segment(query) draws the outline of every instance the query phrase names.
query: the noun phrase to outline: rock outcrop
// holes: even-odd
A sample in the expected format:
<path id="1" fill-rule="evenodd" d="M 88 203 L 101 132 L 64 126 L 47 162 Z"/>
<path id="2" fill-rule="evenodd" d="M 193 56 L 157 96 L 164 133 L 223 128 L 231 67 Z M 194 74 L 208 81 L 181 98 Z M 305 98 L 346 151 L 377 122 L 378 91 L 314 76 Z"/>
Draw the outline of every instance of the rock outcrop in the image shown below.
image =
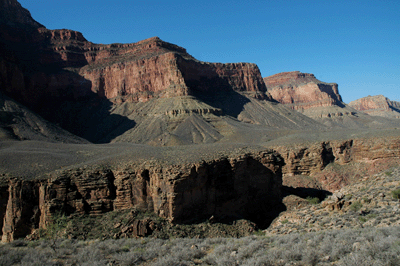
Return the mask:
<path id="1" fill-rule="evenodd" d="M 384 138 L 375 137 L 369 138 L 360 138 L 344 140 L 333 140 L 302 145 L 274 147 L 274 149 L 283 157 L 285 164 L 282 169 L 283 175 L 283 185 L 291 187 L 306 187 L 330 191 L 334 191 L 359 180 L 365 172 L 373 174 L 383 170 L 397 163 L 400 158 L 400 139 L 395 136 L 388 136 Z"/>
<path id="2" fill-rule="evenodd" d="M 368 228 L 396 226 L 400 225 L 400 221 L 396 218 L 400 213 L 399 200 L 391 195 L 391 192 L 398 190 L 400 183 L 400 170 L 397 165 L 396 167 L 373 175 L 366 175 L 356 183 L 345 187 L 335 192 L 320 203 L 311 204 L 305 199 L 297 199 L 301 204 L 280 214 L 280 215 L 271 225 L 266 231 L 267 235 L 274 234 L 283 234 L 298 233 L 317 232 L 323 230 L 343 230 L 347 228 Z"/>
<path id="3" fill-rule="evenodd" d="M 282 183 L 281 174 L 282 161 L 278 155 L 270 150 L 261 153 L 243 155 L 238 157 L 227 157 L 184 165 L 143 165 L 139 167 L 133 167 L 117 169 L 78 169 L 50 175 L 49 179 L 31 180 L 3 177 L 0 191 L 2 198 L 0 209 L 0 219 L 2 223 L 2 241 L 6 242 L 28 235 L 38 228 L 45 228 L 51 220 L 54 213 L 61 212 L 67 215 L 77 214 L 98 215 L 106 212 L 133 208 L 152 212 L 174 223 L 204 220 L 212 216 L 216 219 L 238 219 L 245 218 L 262 224 L 272 220 L 280 203 L 281 198 L 280 189 Z"/>
<path id="4" fill-rule="evenodd" d="M 379 116 L 391 118 L 400 118 L 400 102 L 392 101 L 386 97 L 382 95 L 377 95 L 375 96 L 369 96 L 358 99 L 349 103 L 348 105 L 357 110 L 368 114 L 374 116 Z"/>
<path id="5" fill-rule="evenodd" d="M 348 105 L 342 102 L 342 99 L 338 91 L 338 85 L 335 83 L 327 83 L 317 80 L 313 74 L 302 73 L 298 71 L 293 72 L 287 72 L 281 73 L 268 77 L 264 78 L 268 91 L 275 100 L 283 104 L 287 107 L 295 110 L 331 128 L 390 128 L 398 126 L 398 121 L 394 121 L 388 116 L 384 118 L 380 117 L 379 118 L 370 116 L 364 112 L 352 105 Z"/>
<path id="6" fill-rule="evenodd" d="M 264 78 L 264 81 L 272 98 L 281 103 L 284 104 L 292 109 L 302 112 L 308 109 L 317 107 L 342 106 L 342 99 L 338 91 L 338 85 L 335 83 L 327 83 L 319 81 L 313 74 L 303 73 L 297 71 L 292 72 L 286 72 L 277 74 Z"/>

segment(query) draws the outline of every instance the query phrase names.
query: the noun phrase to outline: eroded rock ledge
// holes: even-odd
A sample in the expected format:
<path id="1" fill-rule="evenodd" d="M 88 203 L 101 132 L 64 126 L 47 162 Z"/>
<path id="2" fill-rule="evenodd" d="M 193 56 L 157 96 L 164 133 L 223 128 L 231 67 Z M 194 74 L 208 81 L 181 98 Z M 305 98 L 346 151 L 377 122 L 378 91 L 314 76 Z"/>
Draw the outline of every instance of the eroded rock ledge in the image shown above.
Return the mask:
<path id="1" fill-rule="evenodd" d="M 281 155 L 284 160 L 285 164 L 282 169 L 283 175 L 283 185 L 293 187 L 307 187 L 334 191 L 361 179 L 363 174 L 374 174 L 398 163 L 400 156 L 400 139 L 396 136 L 389 136 L 385 137 L 361 138 L 342 140 L 335 140 L 318 142 L 300 145 L 302 144 L 290 146 L 277 146 L 273 148 Z"/>
<path id="2" fill-rule="evenodd" d="M 320 81 L 312 74 L 306 73 L 302 73 L 298 71 L 291 72 L 286 72 L 280 73 L 264 78 L 264 81 L 272 98 L 292 109 L 302 112 L 307 109 L 319 107 L 326 107 L 342 105 L 342 99 L 338 91 L 338 84 L 334 83 L 328 83 Z"/>
<path id="3" fill-rule="evenodd" d="M 395 101 L 391 101 L 391 100 L 382 95 L 378 95 L 374 96 L 369 96 L 358 99 L 349 103 L 349 105 L 357 110 L 361 111 L 373 116 L 380 116 L 392 118 L 400 118 L 400 102 Z"/>
<path id="4" fill-rule="evenodd" d="M 108 211 L 134 208 L 153 212 L 173 223 L 180 223 L 205 219 L 211 217 L 220 218 L 247 219 L 258 222 L 272 221 L 274 212 L 281 199 L 281 169 L 283 162 L 278 154 L 270 151 L 253 154 L 249 154 L 237 157 L 224 157 L 219 159 L 184 165 L 142 167 L 121 169 L 79 169 L 66 171 L 61 174 L 52 174 L 48 179 L 34 180 L 26 180 L 18 178 L 3 178 L 1 187 L 0 218 L 2 230 L 2 241 L 7 242 L 31 234 L 35 229 L 44 228 L 51 222 L 51 215 L 57 212 L 61 212 L 67 215 L 78 214 L 97 215 Z"/>

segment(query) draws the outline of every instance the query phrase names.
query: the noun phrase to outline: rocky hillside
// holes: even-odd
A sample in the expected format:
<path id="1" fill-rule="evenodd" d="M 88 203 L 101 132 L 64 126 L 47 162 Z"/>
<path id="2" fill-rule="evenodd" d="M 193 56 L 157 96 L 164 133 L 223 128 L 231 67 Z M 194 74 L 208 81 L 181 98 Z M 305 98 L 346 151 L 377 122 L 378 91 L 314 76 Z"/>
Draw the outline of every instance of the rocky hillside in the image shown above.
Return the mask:
<path id="1" fill-rule="evenodd" d="M 349 103 L 349 107 L 350 106 L 355 109 L 363 112 L 368 114 L 372 116 L 379 116 L 391 118 L 400 118 L 400 102 L 392 101 L 381 94 L 376 96 L 369 96 L 358 99 Z"/>
<path id="2" fill-rule="evenodd" d="M 0 141 L 15 140 L 34 140 L 41 141 L 58 142 L 82 144 L 89 143 L 85 140 L 74 135 L 54 124 L 50 123 L 24 106 L 16 102 L 12 99 L 0 93 Z"/>
<path id="3" fill-rule="evenodd" d="M 286 138 L 279 143 L 276 141 L 272 141 L 267 145 L 279 153 L 282 157 L 285 163 L 282 169 L 283 175 L 283 185 L 291 187 L 295 187 L 311 188 L 329 191 L 334 191 L 346 185 L 356 182 L 364 175 L 378 172 L 397 164 L 400 157 L 400 142 L 396 130 L 388 131 L 383 130 L 379 132 L 372 132 L 369 136 L 353 133 L 351 137 L 343 135 L 339 137 L 340 132 L 335 132 L 330 136 L 326 135 L 324 141 L 316 141 L 319 136 L 310 134 L 312 136 L 306 141 L 302 140 L 300 135 L 294 135 L 296 141 Z"/>
<path id="4" fill-rule="evenodd" d="M 336 83 L 328 83 L 319 81 L 313 74 L 303 73 L 297 71 L 292 72 L 286 72 L 277 74 L 264 78 L 268 92 L 271 94 L 272 98 L 290 108 L 300 112 L 305 115 L 331 128 L 387 128 L 396 127 L 399 121 L 394 121 L 390 119 L 372 117 L 367 115 L 359 109 L 353 108 L 353 106 L 343 103 Z"/>
<path id="5" fill-rule="evenodd" d="M 400 221 L 398 217 L 400 213 L 399 197 L 400 193 L 400 169 L 398 167 L 370 176 L 365 176 L 358 182 L 338 190 L 321 202 L 316 198 L 312 198 L 304 199 L 291 195 L 285 198 L 284 202 L 287 206 L 288 210 L 280 214 L 280 215 L 265 232 L 268 234 L 282 234 L 313 232 L 324 230 L 352 228 L 364 228 L 396 226 L 400 225 Z"/>

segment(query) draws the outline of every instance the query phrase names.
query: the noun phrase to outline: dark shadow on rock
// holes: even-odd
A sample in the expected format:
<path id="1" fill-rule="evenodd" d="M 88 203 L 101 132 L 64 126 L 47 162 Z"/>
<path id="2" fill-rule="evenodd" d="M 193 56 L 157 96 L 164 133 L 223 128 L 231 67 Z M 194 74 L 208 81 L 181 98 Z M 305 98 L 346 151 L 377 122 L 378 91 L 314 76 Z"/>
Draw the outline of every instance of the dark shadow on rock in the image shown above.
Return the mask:
<path id="1" fill-rule="evenodd" d="M 44 30 L 40 32 L 36 29 L 28 28 L 15 28 L 5 25 L 1 25 L 0 36 L 0 65 L 4 64 L 6 71 L 0 73 L 0 87 L 3 93 L 31 109 L 49 121 L 76 135 L 95 143 L 103 143 L 108 142 L 114 137 L 134 127 L 136 123 L 126 117 L 115 114 L 111 114 L 112 104 L 109 100 L 91 91 L 92 83 L 77 73 L 77 69 L 88 64 L 80 45 L 81 40 L 66 44 L 68 60 L 64 60 L 59 53 L 54 50 L 51 41 L 51 31 Z"/>
<path id="2" fill-rule="evenodd" d="M 191 171 L 190 176 L 182 179 L 176 183 L 175 192 L 176 194 L 175 203 L 177 207 L 175 215 L 177 223 L 189 224 L 207 221 L 231 224 L 238 220 L 244 219 L 255 223 L 261 229 L 267 228 L 270 224 L 285 208 L 282 202 L 280 176 L 281 173 L 275 173 L 257 160 L 251 157 L 246 157 L 236 162 L 232 167 L 229 161 L 225 159 L 209 164 L 204 164 L 195 171 Z"/>
<path id="3" fill-rule="evenodd" d="M 321 201 L 333 194 L 330 192 L 325 190 L 312 188 L 299 187 L 295 188 L 286 186 L 283 186 L 282 189 L 283 197 L 291 195 L 294 195 L 305 199 L 309 197 L 315 198 L 316 197 Z"/>
<path id="4" fill-rule="evenodd" d="M 224 115 L 228 115 L 237 118 L 240 113 L 244 110 L 244 105 L 251 101 L 244 96 L 237 92 L 233 90 L 225 92 L 215 93 L 211 95 L 202 95 L 200 94 L 195 96 L 202 101 L 214 107 L 222 110 Z"/>
<path id="5" fill-rule="evenodd" d="M 201 77 L 197 80 L 190 79 L 186 81 L 187 84 L 190 89 L 190 94 L 194 96 L 200 100 L 216 108 L 222 109 L 224 115 L 229 115 L 236 118 L 243 110 L 244 105 L 250 101 L 250 100 L 234 90 L 229 82 L 225 79 L 221 77 L 215 77 L 211 78 L 200 76 Z"/>

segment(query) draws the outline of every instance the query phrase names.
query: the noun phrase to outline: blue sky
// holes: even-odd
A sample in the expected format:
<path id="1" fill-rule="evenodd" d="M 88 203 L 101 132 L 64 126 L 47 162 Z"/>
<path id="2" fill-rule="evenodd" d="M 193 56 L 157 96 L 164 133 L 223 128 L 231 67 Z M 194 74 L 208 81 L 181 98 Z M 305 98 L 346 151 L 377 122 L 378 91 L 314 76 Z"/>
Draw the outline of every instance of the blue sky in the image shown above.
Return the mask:
<path id="1" fill-rule="evenodd" d="M 106 0 L 19 0 L 22 6 L 30 10 L 33 18 L 50 29 L 58 29 L 65 28 L 80 31 L 90 41 L 97 43 L 130 43 L 157 36 L 163 40 L 186 48 L 189 54 L 202 61 L 215 62 L 252 62 L 258 65 L 264 77 L 282 72 L 298 70 L 307 73 L 313 73 L 321 81 L 338 83 L 340 93 L 346 103 L 365 96 L 382 94 L 393 100 L 400 101 L 400 0 L 370 1 L 366 0 L 284 1 L 261 1 L 256 0 L 240 1 L 230 1 L 208 0 L 198 1 Z"/>

